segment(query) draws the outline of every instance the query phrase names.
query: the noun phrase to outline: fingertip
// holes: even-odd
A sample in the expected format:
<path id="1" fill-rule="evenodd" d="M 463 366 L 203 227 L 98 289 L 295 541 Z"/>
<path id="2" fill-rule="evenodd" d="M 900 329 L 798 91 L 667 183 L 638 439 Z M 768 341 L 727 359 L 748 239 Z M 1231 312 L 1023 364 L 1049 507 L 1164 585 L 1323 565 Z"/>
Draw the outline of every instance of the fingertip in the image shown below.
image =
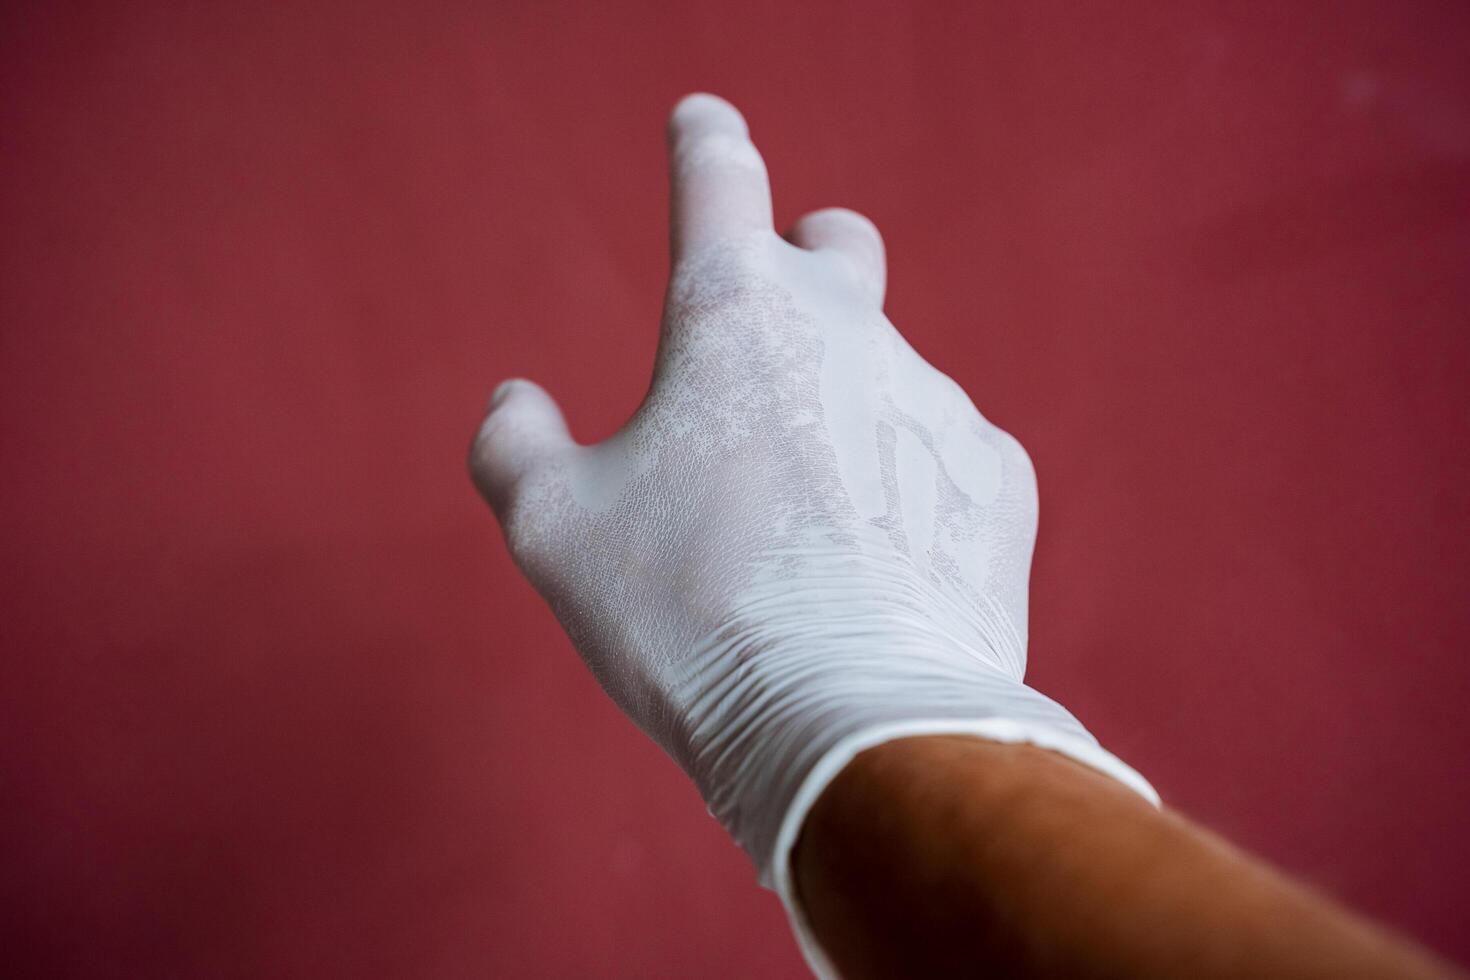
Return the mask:
<path id="1" fill-rule="evenodd" d="M 673 107 L 667 123 L 667 134 L 671 142 L 675 142 L 687 136 L 718 133 L 749 140 L 749 129 L 745 118 L 735 106 L 726 99 L 708 92 L 697 91 L 685 95 Z"/>
<path id="2" fill-rule="evenodd" d="M 883 238 L 877 226 L 871 219 L 859 212 L 845 207 L 826 207 L 806 213 L 794 222 L 784 236 L 794 244 L 808 248 L 816 248 L 838 244 L 858 243 L 870 250 L 883 250 Z"/>
<path id="3" fill-rule="evenodd" d="M 705 244 L 773 230 L 769 179 L 763 158 L 751 139 L 743 115 L 727 100 L 706 92 L 694 92 L 681 98 L 670 113 L 668 143 L 671 185 L 670 210 L 670 240 L 675 262 Z"/>
<path id="4" fill-rule="evenodd" d="M 811 215 L 814 219 L 831 223 L 845 223 L 850 227 L 860 228 L 869 234 L 881 244 L 882 240 L 881 232 L 873 221 L 863 213 L 846 207 L 835 206 L 815 210 Z"/>
<path id="5" fill-rule="evenodd" d="M 864 288 L 881 308 L 886 288 L 887 267 L 885 247 L 881 233 L 873 221 L 859 212 L 843 207 L 829 207 L 807 213 L 793 223 L 784 237 L 798 247 L 814 251 L 829 251 L 841 256 L 847 261 L 862 283 Z"/>
<path id="6" fill-rule="evenodd" d="M 567 435 L 567 430 L 564 418 L 556 400 L 540 385 L 525 378 L 511 377 L 496 386 L 489 400 L 482 429 L 513 424 L 519 428 L 532 428 L 538 431 L 546 431 L 554 435 Z"/>
<path id="7" fill-rule="evenodd" d="M 521 379 L 511 378 L 503 381 L 495 388 L 486 407 L 487 415 L 492 412 L 507 400 L 514 387 Z"/>
<path id="8" fill-rule="evenodd" d="M 497 386 L 487 406 L 487 412 L 471 443 L 468 462 L 471 475 L 478 488 L 498 514 L 502 513 L 516 486 L 528 473 L 575 445 L 569 434 L 563 414 L 550 394 L 532 381 L 513 377 Z"/>

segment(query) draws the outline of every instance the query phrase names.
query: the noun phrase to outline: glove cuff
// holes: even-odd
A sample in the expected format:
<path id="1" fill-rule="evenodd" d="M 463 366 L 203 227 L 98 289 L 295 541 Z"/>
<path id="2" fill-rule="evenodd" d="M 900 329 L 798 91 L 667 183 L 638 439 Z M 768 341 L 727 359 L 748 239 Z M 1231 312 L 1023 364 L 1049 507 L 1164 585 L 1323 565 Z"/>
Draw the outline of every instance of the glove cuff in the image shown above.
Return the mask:
<path id="1" fill-rule="evenodd" d="M 1005 717 L 981 719 L 921 718 L 883 723 L 853 731 L 836 742 L 816 760 L 798 786 L 778 825 L 770 852 L 760 867 L 760 883 L 778 894 L 807 965 L 819 980 L 840 980 L 840 975 L 819 943 L 797 895 L 790 859 L 806 816 L 826 787 L 854 757 L 867 749 L 900 738 L 927 735 L 966 734 L 1006 743 L 1027 743 L 1056 751 L 1114 778 L 1159 807 L 1162 801 L 1153 786 L 1130 766 L 1104 748 L 1074 720 L 1075 730 L 1052 728 L 1045 724 Z"/>

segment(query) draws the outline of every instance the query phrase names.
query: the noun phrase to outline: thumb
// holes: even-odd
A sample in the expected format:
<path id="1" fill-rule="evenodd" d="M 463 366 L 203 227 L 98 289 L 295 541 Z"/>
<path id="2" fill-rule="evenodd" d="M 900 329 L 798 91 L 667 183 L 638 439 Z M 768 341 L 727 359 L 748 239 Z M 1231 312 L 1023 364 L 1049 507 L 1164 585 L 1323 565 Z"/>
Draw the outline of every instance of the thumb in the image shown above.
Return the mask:
<path id="1" fill-rule="evenodd" d="M 510 379 L 498 386 L 492 396 L 487 414 L 472 443 L 469 456 L 469 474 L 504 526 L 523 482 L 541 467 L 575 447 L 562 414 L 552 397 L 538 385 L 525 379 Z"/>

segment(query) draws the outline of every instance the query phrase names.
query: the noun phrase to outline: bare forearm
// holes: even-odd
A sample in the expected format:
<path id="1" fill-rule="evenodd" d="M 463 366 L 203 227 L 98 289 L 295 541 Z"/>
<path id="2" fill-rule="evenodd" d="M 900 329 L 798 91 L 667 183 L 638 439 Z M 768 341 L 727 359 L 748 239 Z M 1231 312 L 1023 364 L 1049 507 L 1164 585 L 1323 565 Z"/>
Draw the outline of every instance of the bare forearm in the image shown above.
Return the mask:
<path id="1" fill-rule="evenodd" d="M 846 978 L 957 975 L 1105 977 L 1450 977 L 1461 975 L 1418 948 L 1353 915 L 1314 891 L 1295 883 L 1174 813 L 1161 811 L 1107 777 L 1047 750 L 966 737 L 938 736 L 893 741 L 862 753 L 828 788 L 809 814 L 793 860 L 797 885 L 813 929 Z"/>

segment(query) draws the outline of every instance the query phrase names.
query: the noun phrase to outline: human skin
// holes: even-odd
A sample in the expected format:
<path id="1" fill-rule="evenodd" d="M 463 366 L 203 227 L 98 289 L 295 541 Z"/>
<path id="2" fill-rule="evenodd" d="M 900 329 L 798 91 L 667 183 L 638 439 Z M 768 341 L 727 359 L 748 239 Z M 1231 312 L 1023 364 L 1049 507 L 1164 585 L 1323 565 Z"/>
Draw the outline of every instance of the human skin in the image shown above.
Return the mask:
<path id="1" fill-rule="evenodd" d="M 930 736 L 886 742 L 857 756 L 827 788 L 807 817 L 794 857 L 796 886 L 815 934 L 847 980 L 908 977 L 1231 978 L 1445 978 L 1465 975 L 1416 945 L 1346 910 L 1320 891 L 1292 880 L 1171 809 L 1157 809 L 1115 781 L 1050 750 L 962 736 Z"/>

